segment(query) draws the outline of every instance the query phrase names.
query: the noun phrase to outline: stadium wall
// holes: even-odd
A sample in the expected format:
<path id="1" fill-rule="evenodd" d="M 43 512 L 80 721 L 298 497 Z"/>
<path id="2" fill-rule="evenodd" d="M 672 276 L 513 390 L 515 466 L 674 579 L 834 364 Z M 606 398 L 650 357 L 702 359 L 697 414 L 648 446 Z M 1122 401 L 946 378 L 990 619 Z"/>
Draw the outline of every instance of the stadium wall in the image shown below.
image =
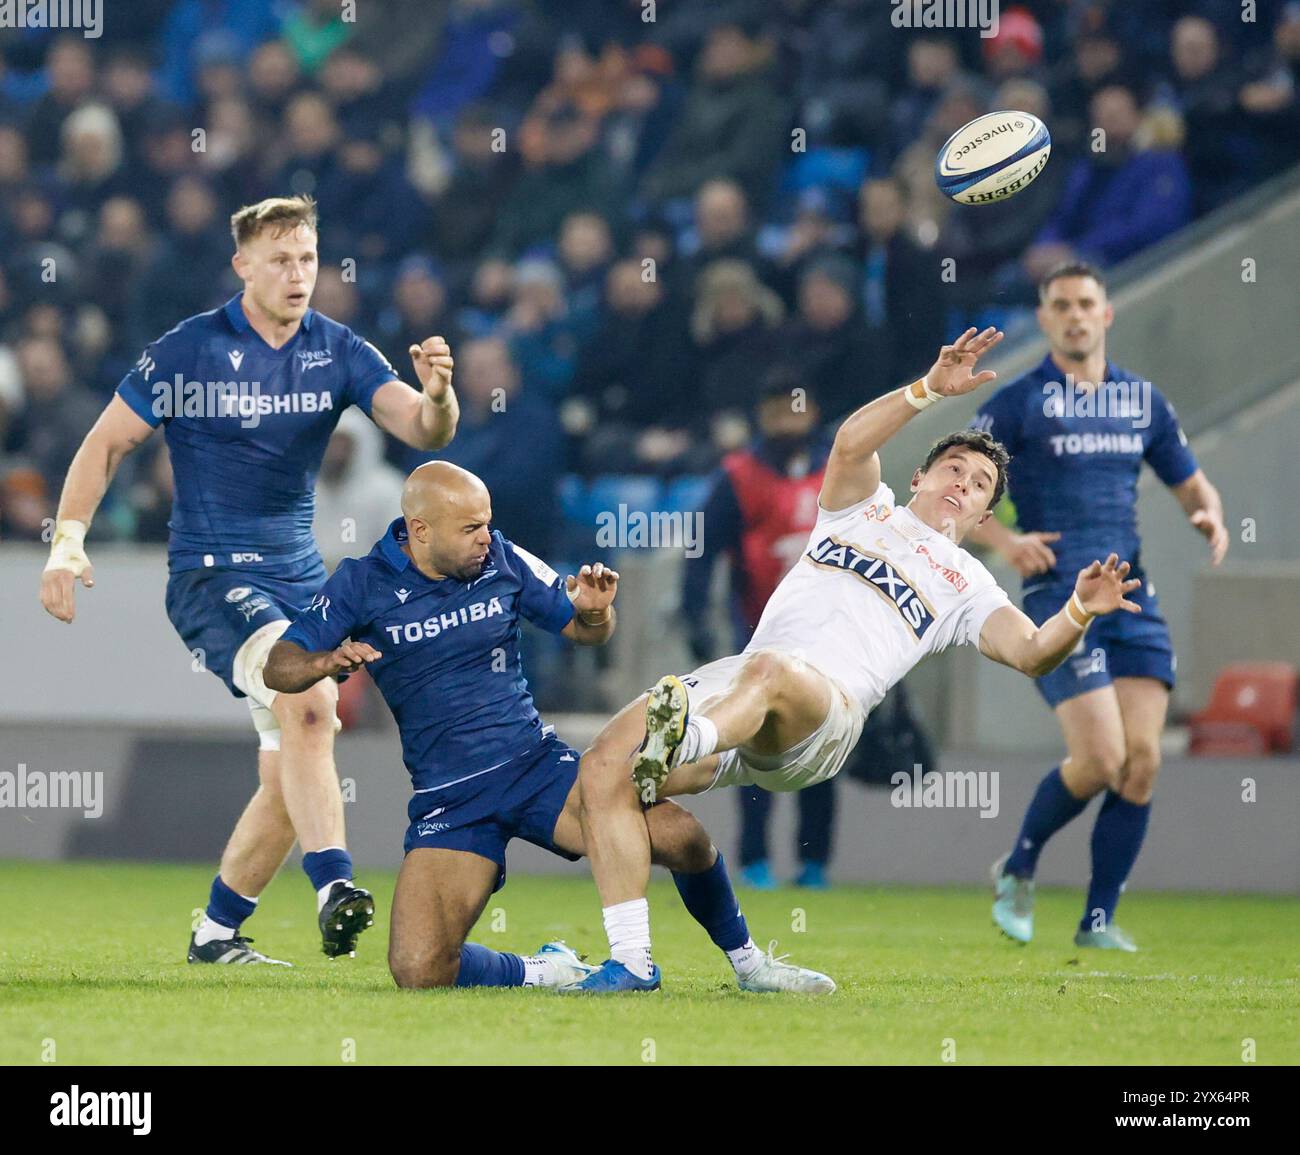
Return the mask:
<path id="1" fill-rule="evenodd" d="M 250 734 L 237 737 L 218 731 L 142 731 L 119 727 L 10 726 L 3 731 L 3 771 L 13 771 L 19 757 L 30 771 L 86 771 L 102 773 L 102 813 L 93 819 L 72 808 L 0 808 L 0 857 L 35 859 L 79 858 L 217 862 L 227 833 L 255 785 L 255 742 Z M 1131 880 L 1131 888 L 1300 893 L 1300 774 L 1295 760 L 1220 760 L 1177 757 L 1168 762 L 1152 816 L 1151 834 Z M 839 881 L 982 885 L 989 865 L 1014 840 L 1016 825 L 1046 765 L 1032 756 L 954 750 L 941 760 L 944 771 L 997 775 L 984 780 L 983 806 L 902 807 L 890 788 L 867 788 L 842 776 L 835 781 L 839 801 L 831 874 Z M 395 868 L 400 860 L 409 785 L 394 732 L 343 734 L 336 757 L 346 796 L 349 843 L 359 867 Z M 1060 833 L 1042 860 L 1040 883 L 1076 885 L 1088 875 L 1090 821 L 1085 816 Z M 726 791 L 685 800 L 726 853 L 733 856 L 738 842 L 737 794 Z M 771 833 L 774 869 L 781 876 L 794 872 L 794 804 L 777 799 Z M 510 869 L 524 873 L 585 873 L 585 864 L 570 864 L 518 841 L 511 848 Z M 555 718 L 560 735 L 581 748 L 600 720 L 580 716 Z M 1254 800 L 1246 801 L 1248 779 L 1254 783 Z M 952 792 L 949 801 L 977 801 Z"/>

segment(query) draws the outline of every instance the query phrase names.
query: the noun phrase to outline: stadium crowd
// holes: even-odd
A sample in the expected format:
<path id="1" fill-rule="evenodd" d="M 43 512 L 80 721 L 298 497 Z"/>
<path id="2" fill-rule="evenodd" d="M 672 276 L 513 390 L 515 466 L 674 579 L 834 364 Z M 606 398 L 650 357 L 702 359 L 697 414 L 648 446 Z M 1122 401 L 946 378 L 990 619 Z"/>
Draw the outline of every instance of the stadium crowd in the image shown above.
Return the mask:
<path id="1" fill-rule="evenodd" d="M 40 539 L 76 445 L 144 345 L 188 315 L 220 304 L 236 291 L 227 218 L 237 206 L 272 194 L 311 193 L 321 208 L 321 270 L 313 305 L 370 338 L 408 376 L 407 345 L 435 333 L 451 340 L 464 417 L 446 456 L 485 477 L 503 530 L 528 522 L 530 547 L 545 552 L 567 474 L 703 475 L 751 436 L 751 410 L 773 365 L 798 375 L 829 423 L 928 363 L 943 337 L 967 321 L 1014 326 L 1032 304 L 1035 278 L 1070 254 L 1110 267 L 1296 161 L 1300 146 L 1300 4 L 1260 2 L 1254 22 L 1231 2 L 1036 0 L 1002 5 L 996 38 L 896 29 L 884 0 L 675 0 L 646 20 L 642 0 L 384 0 L 344 23 L 337 0 L 136 0 L 107 7 L 103 37 L 0 28 L 0 540 Z M 934 188 L 933 157 L 953 129 L 997 107 L 1030 110 L 1051 125 L 1055 154 L 1042 176 L 1011 205 L 959 211 Z M 421 457 L 349 419 L 325 462 L 320 499 L 334 509 L 391 508 L 396 479 Z M 160 438 L 121 472 L 90 538 L 165 541 L 171 480 Z M 940 258 L 955 257 L 956 280 L 940 280 Z"/>

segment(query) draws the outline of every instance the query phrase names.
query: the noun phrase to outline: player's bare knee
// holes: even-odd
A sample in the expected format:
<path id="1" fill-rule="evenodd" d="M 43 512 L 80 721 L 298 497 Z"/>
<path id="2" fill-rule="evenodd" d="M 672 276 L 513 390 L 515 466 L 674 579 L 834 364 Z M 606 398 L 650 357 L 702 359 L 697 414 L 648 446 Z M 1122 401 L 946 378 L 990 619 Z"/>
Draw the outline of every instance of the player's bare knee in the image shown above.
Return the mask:
<path id="1" fill-rule="evenodd" d="M 1123 747 L 1117 744 L 1098 746 L 1072 758 L 1077 778 L 1082 779 L 1084 784 L 1094 790 L 1109 789 L 1118 790 L 1125 761 L 1125 753 Z"/>
<path id="2" fill-rule="evenodd" d="M 627 757 L 618 755 L 611 743 L 598 740 L 581 755 L 579 769 L 579 802 L 584 811 L 600 810 L 616 804 L 627 794 L 631 785 L 630 779 L 623 771 Z"/>
<path id="3" fill-rule="evenodd" d="M 1151 799 L 1161 762 L 1158 743 L 1144 743 L 1129 746 L 1122 776 L 1121 794 L 1126 800 L 1140 805 L 1148 803 Z"/>
<path id="4" fill-rule="evenodd" d="M 389 952 L 389 968 L 396 985 L 403 989 L 425 989 L 454 986 L 459 971 L 460 957 L 459 949 L 435 949 L 416 952 Z"/>
<path id="5" fill-rule="evenodd" d="M 337 701 L 337 692 L 332 685 L 327 687 L 323 682 L 317 684 L 300 693 L 291 695 L 278 694 L 272 708 L 283 730 L 291 730 L 301 734 L 323 739 L 333 738 L 335 726 L 335 708 Z"/>

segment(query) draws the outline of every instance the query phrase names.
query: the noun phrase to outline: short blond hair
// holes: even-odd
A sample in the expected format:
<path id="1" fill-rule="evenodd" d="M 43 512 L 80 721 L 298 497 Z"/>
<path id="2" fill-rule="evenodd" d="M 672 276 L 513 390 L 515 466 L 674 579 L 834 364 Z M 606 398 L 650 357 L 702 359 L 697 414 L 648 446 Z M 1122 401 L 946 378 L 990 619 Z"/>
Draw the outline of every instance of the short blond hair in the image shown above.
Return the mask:
<path id="1" fill-rule="evenodd" d="M 312 197 L 306 194 L 289 197 L 273 197 L 242 207 L 231 216 L 231 232 L 237 248 L 256 238 L 265 229 L 274 229 L 274 235 L 279 236 L 305 225 L 314 232 L 318 231 L 317 205 Z"/>

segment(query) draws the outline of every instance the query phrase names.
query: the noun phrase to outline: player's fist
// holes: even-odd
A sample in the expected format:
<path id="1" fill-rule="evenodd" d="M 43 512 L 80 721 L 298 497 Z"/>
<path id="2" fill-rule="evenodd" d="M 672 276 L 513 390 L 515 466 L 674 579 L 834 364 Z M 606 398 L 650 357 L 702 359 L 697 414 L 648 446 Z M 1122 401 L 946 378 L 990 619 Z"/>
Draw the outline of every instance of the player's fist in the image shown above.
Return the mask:
<path id="1" fill-rule="evenodd" d="M 972 371 L 979 358 L 1000 343 L 1005 334 L 991 326 L 978 333 L 974 327 L 969 328 L 951 345 L 943 346 L 938 358 L 926 375 L 926 384 L 931 393 L 947 396 L 961 395 L 996 379 L 997 374 L 989 369 L 974 375 Z"/>
<path id="2" fill-rule="evenodd" d="M 49 557 L 42 575 L 41 600 L 45 610 L 60 621 L 71 623 L 75 615 L 75 582 L 79 578 L 85 588 L 92 588 L 94 584 L 93 568 L 84 549 L 85 524 L 79 522 L 64 521 L 57 523 Z"/>
<path id="3" fill-rule="evenodd" d="M 365 665 L 382 657 L 381 653 L 366 643 L 348 640 L 343 643 L 327 656 L 327 675 L 354 672 Z"/>
<path id="4" fill-rule="evenodd" d="M 1220 564 L 1226 554 L 1229 544 L 1228 532 L 1221 518 L 1203 508 L 1194 512 L 1190 518 L 1191 524 L 1207 538 L 1212 552 L 1212 564 L 1216 566 Z"/>
<path id="5" fill-rule="evenodd" d="M 410 345 L 409 351 L 417 376 L 425 393 L 435 400 L 440 400 L 451 384 L 454 364 L 449 345 L 443 337 L 435 336 L 426 339 L 421 345 Z"/>
<path id="6" fill-rule="evenodd" d="M 1003 555 L 1022 577 L 1027 577 L 1048 571 L 1056 565 L 1056 556 L 1047 543 L 1055 541 L 1061 536 L 1059 532 L 1032 532 L 1013 535 Z"/>
<path id="7" fill-rule="evenodd" d="M 1120 563 L 1117 554 L 1111 553 L 1105 563 L 1095 561 L 1079 572 L 1075 592 L 1085 611 L 1090 615 L 1101 616 L 1119 609 L 1134 613 L 1141 612 L 1141 607 L 1124 596 L 1142 585 L 1139 579 L 1127 579 L 1131 565 L 1126 561 Z"/>
<path id="8" fill-rule="evenodd" d="M 577 576 L 569 575 L 566 580 L 566 593 L 578 613 L 589 613 L 602 611 L 611 605 L 615 598 L 619 576 L 616 571 L 599 563 L 582 566 Z"/>

